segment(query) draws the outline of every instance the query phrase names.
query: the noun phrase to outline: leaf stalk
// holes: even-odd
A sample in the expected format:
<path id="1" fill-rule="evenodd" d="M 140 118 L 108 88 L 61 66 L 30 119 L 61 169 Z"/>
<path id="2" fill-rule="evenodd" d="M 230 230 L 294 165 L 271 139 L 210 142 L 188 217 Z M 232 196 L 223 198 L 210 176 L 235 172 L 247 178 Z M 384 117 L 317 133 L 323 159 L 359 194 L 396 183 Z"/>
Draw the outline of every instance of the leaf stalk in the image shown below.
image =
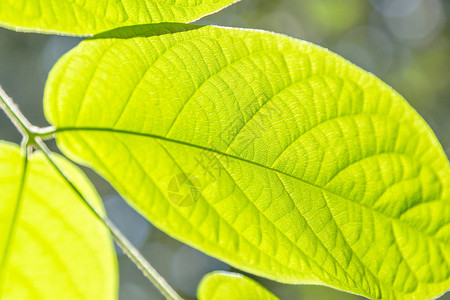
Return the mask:
<path id="1" fill-rule="evenodd" d="M 120 231 L 112 222 L 109 218 L 98 211 L 84 196 L 81 192 L 72 182 L 51 156 L 51 152 L 39 136 L 35 138 L 37 148 L 43 152 L 46 157 L 55 169 L 64 179 L 70 186 L 71 188 L 79 197 L 100 222 L 106 227 L 117 244 L 129 258 L 167 299 L 174 300 L 183 300 L 175 291 L 142 255 Z"/>

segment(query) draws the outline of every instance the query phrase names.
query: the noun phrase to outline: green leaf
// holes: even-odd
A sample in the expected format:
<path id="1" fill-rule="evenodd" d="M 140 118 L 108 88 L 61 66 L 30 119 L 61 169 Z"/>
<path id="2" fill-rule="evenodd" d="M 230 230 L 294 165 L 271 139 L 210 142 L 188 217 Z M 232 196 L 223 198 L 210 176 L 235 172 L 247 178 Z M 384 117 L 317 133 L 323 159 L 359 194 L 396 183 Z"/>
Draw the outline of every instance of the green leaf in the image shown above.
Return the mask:
<path id="1" fill-rule="evenodd" d="M 0 0 L 0 26 L 19 31 L 86 36 L 120 27 L 132 25 L 172 22 L 188 23 L 197 20 L 207 15 L 212 14 L 240 0 L 110 0 Z"/>
<path id="2" fill-rule="evenodd" d="M 172 24 L 125 28 L 86 40 L 62 59 L 51 73 L 45 92 L 45 109 L 48 120 L 57 127 L 57 141 L 63 152 L 85 165 L 91 166 L 111 182 L 134 207 L 158 227 L 174 237 L 240 269 L 281 282 L 323 284 L 369 297 L 386 299 L 427 298 L 443 294 L 450 285 L 450 165 L 437 139 L 426 123 L 403 98 L 380 80 L 338 56 L 315 45 L 280 35 L 256 31 Z"/>
<path id="3" fill-rule="evenodd" d="M 237 300 L 250 300 L 254 299 L 265 300 L 275 300 L 279 299 L 258 283 L 251 279 L 240 274 L 217 271 L 205 275 L 200 283 L 198 290 L 198 300 L 219 300 L 221 299 L 226 300 L 232 299 Z"/>
<path id="4" fill-rule="evenodd" d="M 117 264 L 112 242 L 106 229 L 101 225 L 40 152 L 33 153 L 26 164 L 17 146 L 0 141 L 0 296 L 1 300 L 33 299 L 117 299 Z M 60 165 L 67 171 L 74 183 L 82 187 L 82 192 L 96 207 L 101 208 L 101 201 L 88 181 L 79 169 L 60 157 L 55 157 Z"/>

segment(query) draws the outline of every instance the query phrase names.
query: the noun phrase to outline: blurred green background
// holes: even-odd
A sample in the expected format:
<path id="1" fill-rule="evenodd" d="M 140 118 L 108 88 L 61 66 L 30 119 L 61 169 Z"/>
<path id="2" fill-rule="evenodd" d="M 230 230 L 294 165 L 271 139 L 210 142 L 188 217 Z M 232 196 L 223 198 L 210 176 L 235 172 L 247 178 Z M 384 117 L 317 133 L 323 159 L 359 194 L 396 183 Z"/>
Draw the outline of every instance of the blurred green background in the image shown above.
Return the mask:
<path id="1" fill-rule="evenodd" d="M 200 24 L 213 24 L 237 27 L 257 28 L 282 33 L 318 44 L 339 54 L 365 69 L 373 73 L 392 86 L 408 100 L 432 127 L 450 157 L 450 1 L 446 0 L 243 0 L 242 2 L 198 22 Z M 172 239 L 152 226 L 129 208 L 107 183 L 90 171 L 85 169 L 96 185 L 105 202 L 106 207 L 111 217 L 131 240 L 179 293 L 187 299 L 195 299 L 196 286 L 204 274 L 216 269 L 237 271 L 228 266 Z M 0 84 L 15 101 L 34 125 L 47 126 L 42 110 L 42 95 L 47 74 L 59 57 L 81 41 L 75 38 L 18 33 L 0 29 Z M 163 299 L 160 295 L 125 256 L 119 253 L 118 258 L 120 266 L 120 300 Z M 255 278 L 282 299 L 356 299 L 360 297 L 317 286 L 291 286 L 279 284 L 260 278 Z M 20 143 L 20 137 L 5 116 L 0 116 L 0 139 Z M 450 299 L 449 294 L 440 299 Z"/>

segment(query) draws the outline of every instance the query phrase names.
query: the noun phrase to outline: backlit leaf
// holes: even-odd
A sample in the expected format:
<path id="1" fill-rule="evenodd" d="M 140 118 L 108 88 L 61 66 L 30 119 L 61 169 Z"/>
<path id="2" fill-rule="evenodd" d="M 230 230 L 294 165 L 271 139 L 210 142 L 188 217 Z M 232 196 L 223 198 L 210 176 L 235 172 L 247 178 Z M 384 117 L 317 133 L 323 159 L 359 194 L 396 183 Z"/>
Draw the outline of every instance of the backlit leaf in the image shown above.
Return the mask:
<path id="1" fill-rule="evenodd" d="M 30 32 L 67 34 L 85 36 L 115 28 L 130 25 L 146 24 L 168 22 L 176 22 L 185 23 L 194 21 L 224 8 L 240 0 L 0 0 L 0 26 L 15 30 Z"/>
<path id="2" fill-rule="evenodd" d="M 90 299 L 94 300 L 109 299 L 117 299 L 117 265 L 112 243 L 108 233 L 48 162 L 41 153 L 33 153 L 24 170 L 24 158 L 20 157 L 19 147 L 0 141 L 0 300 L 69 299 Z M 55 157 L 68 173 L 73 181 L 82 188 L 83 193 L 95 206 L 100 207 L 101 203 L 99 197 L 81 172 L 66 160 Z"/>
<path id="3" fill-rule="evenodd" d="M 275 300 L 279 299 L 258 283 L 251 279 L 240 274 L 219 271 L 207 274 L 202 280 L 199 285 L 198 292 L 198 300 L 227 300 L 231 299 L 238 300 L 252 300 L 256 299 L 263 300 Z"/>
<path id="4" fill-rule="evenodd" d="M 450 285 L 450 165 L 437 139 L 426 123 L 402 97 L 380 80 L 338 56 L 317 46 L 281 35 L 256 31 L 172 24 L 125 28 L 86 40 L 62 59 L 52 71 L 46 88 L 45 109 L 48 120 L 57 127 L 59 147 L 69 156 L 92 167 L 109 180 L 134 207 L 158 227 L 178 239 L 245 271 L 286 283 L 306 283 L 323 284 L 376 299 L 423 299 L 443 294 Z"/>

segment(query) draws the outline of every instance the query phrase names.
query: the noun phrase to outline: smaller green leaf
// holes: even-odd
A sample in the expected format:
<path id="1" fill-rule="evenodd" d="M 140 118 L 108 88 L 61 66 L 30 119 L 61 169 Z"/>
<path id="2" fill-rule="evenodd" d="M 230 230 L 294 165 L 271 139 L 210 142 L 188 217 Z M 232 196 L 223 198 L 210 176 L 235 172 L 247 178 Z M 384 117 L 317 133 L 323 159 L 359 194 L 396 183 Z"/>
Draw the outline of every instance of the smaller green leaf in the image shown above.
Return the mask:
<path id="1" fill-rule="evenodd" d="M 96 219 L 64 180 L 54 169 L 41 152 L 35 152 L 27 160 L 21 156 L 17 146 L 0 141 L 0 300 L 52 299 L 76 300 L 81 299 L 104 300 L 117 298 L 117 264 L 113 247 L 108 231 Z M 83 194 L 95 207 L 102 210 L 100 198 L 82 172 L 71 163 L 55 155 L 58 165 L 64 169 L 73 183 L 80 187 Z"/>
<path id="2" fill-rule="evenodd" d="M 266 300 L 274 300 L 279 299 L 255 281 L 240 274 L 220 271 L 216 271 L 208 274 L 201 280 L 198 290 L 198 300 L 226 300 L 230 299 L 239 300 L 249 300 L 253 299 Z"/>
<path id="3" fill-rule="evenodd" d="M 188 23 L 218 11 L 240 0 L 237 0 L 141 0 L 61 0 L 55 1 L 49 0 L 0 0 L 0 26 L 19 31 L 46 33 L 54 33 L 66 35 L 75 35 L 86 36 L 120 27 L 132 25 L 172 22 Z"/>

